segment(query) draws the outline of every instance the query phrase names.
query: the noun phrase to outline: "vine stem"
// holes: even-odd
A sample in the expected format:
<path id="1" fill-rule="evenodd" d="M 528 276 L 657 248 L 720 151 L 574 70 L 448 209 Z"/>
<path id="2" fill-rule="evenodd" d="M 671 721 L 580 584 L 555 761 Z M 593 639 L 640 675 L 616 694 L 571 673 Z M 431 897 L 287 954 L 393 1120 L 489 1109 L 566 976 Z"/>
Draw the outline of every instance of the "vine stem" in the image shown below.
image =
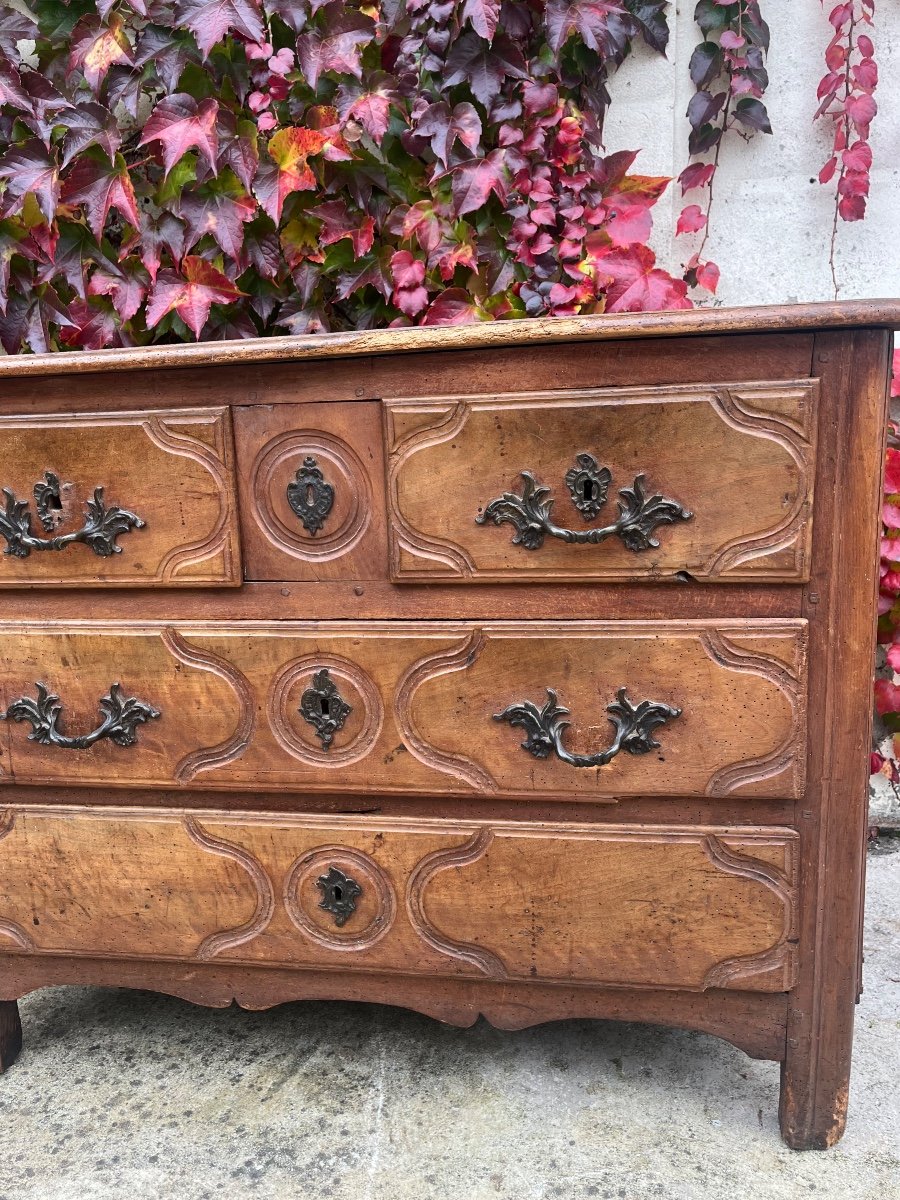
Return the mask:
<path id="1" fill-rule="evenodd" d="M 850 76 L 856 21 L 856 0 L 852 0 L 851 15 L 848 31 L 847 46 L 847 57 L 844 68 L 844 110 L 837 119 L 844 124 L 844 142 L 849 144 L 849 120 L 846 113 L 846 103 L 849 98 L 851 90 Z M 829 251 L 829 263 L 835 300 L 838 300 L 840 290 L 836 273 L 836 263 L 835 259 L 840 199 L 840 182 L 844 174 L 843 159 L 838 179 L 838 185 L 835 190 L 833 220 Z"/>

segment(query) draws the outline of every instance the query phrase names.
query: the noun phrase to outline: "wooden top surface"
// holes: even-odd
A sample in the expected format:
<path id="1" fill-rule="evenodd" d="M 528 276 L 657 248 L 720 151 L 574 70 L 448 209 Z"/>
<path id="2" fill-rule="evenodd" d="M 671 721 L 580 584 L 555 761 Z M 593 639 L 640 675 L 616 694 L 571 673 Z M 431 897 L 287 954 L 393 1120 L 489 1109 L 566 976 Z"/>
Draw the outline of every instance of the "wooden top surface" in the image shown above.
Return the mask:
<path id="1" fill-rule="evenodd" d="M 900 329 L 900 299 L 881 299 L 774 306 L 698 309 L 684 311 L 606 315 L 563 318 L 537 318 L 463 325 L 371 330 L 172 345 L 0 357 L 0 377 L 187 367 L 371 356 L 413 352 L 497 348 L 564 342 L 742 333 L 873 327 Z"/>

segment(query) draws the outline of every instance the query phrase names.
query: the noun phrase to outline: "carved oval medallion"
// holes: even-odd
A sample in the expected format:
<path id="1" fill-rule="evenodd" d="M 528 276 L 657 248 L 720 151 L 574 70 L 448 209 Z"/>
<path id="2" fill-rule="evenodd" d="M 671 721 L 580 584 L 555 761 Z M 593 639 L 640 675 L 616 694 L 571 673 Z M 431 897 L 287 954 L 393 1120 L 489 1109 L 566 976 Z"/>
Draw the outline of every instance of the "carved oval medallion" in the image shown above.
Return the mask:
<path id="1" fill-rule="evenodd" d="M 320 846 L 295 861 L 286 877 L 283 896 L 286 910 L 291 920 L 302 932 L 320 945 L 333 950 L 360 950 L 368 948 L 384 937 L 393 923 L 396 912 L 396 898 L 391 882 L 379 866 L 367 855 L 357 850 L 337 845 Z M 334 891 L 345 878 L 357 888 L 349 898 L 343 890 L 335 902 Z"/>
<path id="2" fill-rule="evenodd" d="M 309 654 L 288 662 L 276 676 L 268 700 L 268 717 L 274 735 L 285 750 L 300 761 L 319 767 L 340 767 L 357 761 L 367 755 L 380 734 L 384 716 L 384 708 L 380 693 L 373 680 L 356 664 L 340 656 L 325 654 Z M 322 683 L 328 683 L 334 694 L 327 697 L 332 718 L 339 699 L 339 721 L 313 711 L 315 697 L 326 694 Z"/>

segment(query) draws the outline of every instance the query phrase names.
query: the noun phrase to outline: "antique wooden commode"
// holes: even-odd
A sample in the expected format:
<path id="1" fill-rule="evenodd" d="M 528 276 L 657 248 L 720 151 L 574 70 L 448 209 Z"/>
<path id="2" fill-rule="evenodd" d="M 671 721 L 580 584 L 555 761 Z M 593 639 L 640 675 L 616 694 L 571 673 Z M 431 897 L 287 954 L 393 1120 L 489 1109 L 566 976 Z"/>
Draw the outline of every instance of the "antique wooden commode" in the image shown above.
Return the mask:
<path id="1" fill-rule="evenodd" d="M 844 1128 L 854 1003 L 858 997 L 878 504 L 891 338 L 898 302 L 571 319 L 0 359 L 0 1067 L 11 1064 L 22 1042 L 16 999 L 42 985 L 75 982 L 157 989 L 211 1005 L 266 1006 L 307 997 L 399 1003 L 464 1026 L 481 1015 L 507 1029 L 572 1015 L 645 1021 L 709 1031 L 782 1066 L 781 1124 L 791 1147 L 826 1147 Z"/>

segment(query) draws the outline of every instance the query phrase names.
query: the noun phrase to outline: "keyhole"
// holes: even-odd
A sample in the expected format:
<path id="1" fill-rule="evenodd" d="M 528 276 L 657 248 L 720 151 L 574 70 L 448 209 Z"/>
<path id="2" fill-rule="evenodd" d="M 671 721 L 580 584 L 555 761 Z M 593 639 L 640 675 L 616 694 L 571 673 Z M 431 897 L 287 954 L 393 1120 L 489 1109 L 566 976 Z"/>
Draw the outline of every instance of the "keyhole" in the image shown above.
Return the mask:
<path id="1" fill-rule="evenodd" d="M 315 490 L 311 484 L 307 484 L 306 488 L 305 501 L 307 507 L 312 507 L 315 500 Z"/>
<path id="2" fill-rule="evenodd" d="M 46 503 L 46 507 L 58 511 L 62 511 L 62 504 L 60 496 L 55 493 L 51 493 Z"/>
<path id="3" fill-rule="evenodd" d="M 333 890 L 334 900 L 339 903 L 341 902 L 343 893 L 341 885 L 336 885 Z"/>
<path id="4" fill-rule="evenodd" d="M 582 482 L 582 495 L 585 502 L 593 502 L 596 498 L 596 486 L 595 482 L 589 479 L 584 479 Z"/>
<path id="5" fill-rule="evenodd" d="M 321 715 L 326 718 L 330 717 L 330 700 L 326 697 L 320 697 L 320 707 Z"/>

